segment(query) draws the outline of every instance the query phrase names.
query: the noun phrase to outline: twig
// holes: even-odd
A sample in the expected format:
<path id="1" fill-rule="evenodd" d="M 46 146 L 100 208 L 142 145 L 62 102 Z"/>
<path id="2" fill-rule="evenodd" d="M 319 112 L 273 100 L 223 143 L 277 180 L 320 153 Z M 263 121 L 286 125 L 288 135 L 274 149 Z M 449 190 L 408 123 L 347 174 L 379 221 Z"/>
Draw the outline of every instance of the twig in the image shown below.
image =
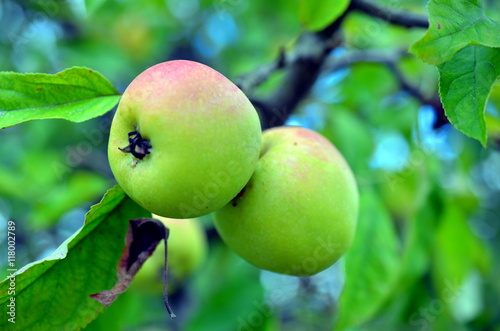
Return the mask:
<path id="1" fill-rule="evenodd" d="M 376 51 L 350 51 L 342 54 L 342 56 L 336 57 L 330 57 L 325 63 L 324 68 L 324 72 L 334 72 L 340 70 L 353 64 L 360 63 L 380 63 L 387 64 L 395 62 L 405 55 L 405 52 L 401 51 L 386 52 Z"/>
<path id="2" fill-rule="evenodd" d="M 352 0 L 350 6 L 349 10 L 357 10 L 365 13 L 371 16 L 377 17 L 382 19 L 390 23 L 408 28 L 416 27 L 425 28 L 429 26 L 427 17 L 425 16 L 411 13 L 391 11 L 390 9 L 382 7 L 370 1 L 364 0 Z"/>
<path id="3" fill-rule="evenodd" d="M 334 72 L 357 63 L 380 63 L 386 65 L 391 71 L 400 85 L 400 88 L 418 100 L 421 104 L 430 106 L 434 108 L 437 118 L 433 128 L 438 128 L 449 122 L 444 112 L 444 110 L 438 94 L 429 97 L 425 96 L 418 87 L 409 82 L 398 67 L 397 63 L 400 58 L 408 54 L 405 52 L 401 52 L 385 53 L 373 51 L 360 51 L 347 54 L 341 58 L 329 59 L 325 65 L 324 72 Z"/>
<path id="4" fill-rule="evenodd" d="M 363 0 L 353 0 L 345 13 L 334 22 L 323 30 L 314 33 L 308 32 L 301 35 L 293 49 L 287 53 L 281 48 L 278 58 L 270 63 L 261 66 L 251 72 L 237 78 L 235 82 L 244 92 L 259 111 L 263 129 L 275 126 L 283 125 L 288 117 L 306 96 L 317 79 L 330 52 L 341 44 L 340 26 L 344 19 L 351 11 L 356 10 L 378 17 L 394 24 L 398 24 L 407 27 L 428 27 L 427 17 L 408 13 L 394 12 Z M 284 82 L 269 97 L 258 99 L 253 96 L 253 90 L 268 79 L 275 72 L 281 69 L 285 70 Z M 401 86 L 405 88 L 411 88 L 408 86 Z"/>
<path id="5" fill-rule="evenodd" d="M 272 95 L 262 99 L 249 98 L 260 112 L 261 122 L 263 129 L 275 126 L 283 125 L 288 117 L 302 100 L 306 97 L 321 71 L 322 65 L 330 52 L 341 44 L 340 26 L 347 13 L 347 12 L 329 26 L 323 30 L 315 33 L 308 32 L 301 35 L 292 51 L 288 53 L 281 52 L 280 58 L 272 64 L 265 66 L 262 72 L 257 71 L 256 78 L 253 79 L 250 84 L 244 85 L 247 90 L 243 90 L 247 95 L 251 95 L 251 90 L 257 86 L 255 82 L 262 82 L 262 77 L 267 77 L 278 69 L 284 68 L 285 72 L 284 83 L 276 89 Z"/>
<path id="6" fill-rule="evenodd" d="M 417 99 L 423 105 L 427 105 L 431 106 L 434 110 L 436 115 L 436 120 L 432 127 L 438 128 L 450 122 L 449 121 L 445 114 L 443 106 L 441 102 L 438 94 L 431 97 L 426 97 L 417 87 L 413 85 L 406 79 L 401 71 L 397 66 L 395 62 L 391 62 L 393 63 L 388 63 L 388 66 L 391 70 L 400 84 L 402 90 L 407 91 L 411 95 Z"/>
<path id="7" fill-rule="evenodd" d="M 254 71 L 250 72 L 239 77 L 235 81 L 235 83 L 243 92 L 248 93 L 258 86 L 265 82 L 269 77 L 272 74 L 276 71 L 285 67 L 292 61 L 291 56 L 287 55 L 284 48 L 281 47 L 279 57 L 270 63 L 261 66 Z"/>

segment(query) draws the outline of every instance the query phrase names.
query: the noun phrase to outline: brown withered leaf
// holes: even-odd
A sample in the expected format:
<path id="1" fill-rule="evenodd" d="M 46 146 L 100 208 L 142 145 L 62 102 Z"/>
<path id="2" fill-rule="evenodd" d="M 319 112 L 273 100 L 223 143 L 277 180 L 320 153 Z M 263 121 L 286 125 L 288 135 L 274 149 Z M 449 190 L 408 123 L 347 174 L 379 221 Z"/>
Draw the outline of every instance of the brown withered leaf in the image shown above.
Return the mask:
<path id="1" fill-rule="evenodd" d="M 104 305 L 108 306 L 122 293 L 127 289 L 135 275 L 146 260 L 150 257 L 161 240 L 165 240 L 165 248 L 164 289 L 164 299 L 167 310 L 172 318 L 176 317 L 168 305 L 168 300 L 166 296 L 167 264 L 167 242 L 169 230 L 160 221 L 150 218 L 131 219 L 125 241 L 125 246 L 118 264 L 117 271 L 117 281 L 115 285 L 111 290 L 106 290 L 90 296 Z"/>

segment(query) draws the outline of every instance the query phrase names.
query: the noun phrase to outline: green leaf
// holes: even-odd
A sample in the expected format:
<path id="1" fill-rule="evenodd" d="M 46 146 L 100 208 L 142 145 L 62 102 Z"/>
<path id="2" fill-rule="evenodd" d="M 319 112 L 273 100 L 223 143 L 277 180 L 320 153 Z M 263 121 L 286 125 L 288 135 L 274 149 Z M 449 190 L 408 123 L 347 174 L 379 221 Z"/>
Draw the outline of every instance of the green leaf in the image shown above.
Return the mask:
<path id="1" fill-rule="evenodd" d="M 485 119 L 488 135 L 491 139 L 500 139 L 500 119 L 491 115 L 487 114 L 486 113 Z"/>
<path id="2" fill-rule="evenodd" d="M 435 192 L 429 192 L 425 197 L 425 204 L 412 214 L 411 218 L 408 218 L 404 225 L 405 229 L 404 244 L 400 272 L 398 276 L 398 287 L 394 294 L 407 292 L 411 289 L 417 288 L 418 284 L 428 271 L 431 264 L 432 250 L 433 244 L 435 240 L 436 225 L 440 216 L 437 211 L 442 207 L 439 201 L 439 195 Z M 424 176 L 420 173 L 419 178 L 428 181 L 428 178 L 424 179 Z"/>
<path id="3" fill-rule="evenodd" d="M 386 209 L 374 192 L 369 191 L 361 193 L 360 215 L 355 238 L 352 246 L 345 257 L 346 283 L 340 298 L 338 316 L 337 329 L 342 330 L 351 326 L 357 326 L 373 317 L 391 292 L 396 283 L 399 267 L 400 258 L 397 238 L 392 221 Z"/>
<path id="4" fill-rule="evenodd" d="M 500 84 L 496 84 L 492 89 L 490 96 L 490 100 L 497 109 L 500 110 Z"/>
<path id="5" fill-rule="evenodd" d="M 349 5 L 351 0 L 328 0 L 324 1 L 318 0 L 301 0 L 299 3 L 299 14 L 301 22 L 310 30 L 315 31 L 321 30 L 325 28 L 343 14 Z"/>
<path id="6" fill-rule="evenodd" d="M 19 124 L 26 121 L 40 119 L 64 119 L 75 122 L 82 122 L 104 114 L 113 108 L 117 103 L 120 97 L 119 92 L 99 73 L 90 69 L 81 67 L 74 67 L 53 75 L 37 73 L 26 74 L 11 72 L 0 72 L 0 129 Z"/>
<path id="7" fill-rule="evenodd" d="M 103 194 L 109 186 L 108 180 L 101 175 L 93 172 L 78 172 L 71 175 L 65 183 L 57 186 L 55 184 L 47 195 L 46 199 L 39 201 L 34 207 L 31 220 L 33 228 L 40 229 L 45 229 L 55 224 L 63 214 L 74 208 L 78 207 L 95 200 Z"/>
<path id="8" fill-rule="evenodd" d="M 86 10 L 88 15 L 92 16 L 105 2 L 105 0 L 85 0 L 85 4 Z"/>
<path id="9" fill-rule="evenodd" d="M 464 0 L 460 1 L 452 0 L 432 0 L 428 3 L 429 21 L 429 28 L 426 34 L 418 41 L 410 47 L 410 51 L 425 62 L 436 65 L 440 64 L 451 59 L 453 55 L 461 49 L 470 44 L 479 44 L 492 47 L 500 47 L 500 23 L 493 20 L 487 17 L 482 7 L 480 0 Z"/>
<path id="10" fill-rule="evenodd" d="M 324 128 L 321 133 L 331 141 L 338 149 L 347 161 L 350 166 L 357 175 L 357 179 L 360 173 L 368 169 L 368 164 L 366 161 L 372 155 L 374 148 L 374 144 L 372 134 L 366 120 L 364 122 L 359 115 L 349 111 L 343 107 L 336 104 L 334 109 L 332 108 L 331 116 L 326 119 Z M 351 138 L 356 136 L 356 140 Z"/>
<path id="11" fill-rule="evenodd" d="M 438 285 L 444 289 L 446 286 L 446 280 L 462 284 L 473 268 L 478 268 L 487 273 L 490 267 L 489 255 L 484 245 L 480 240 L 473 232 L 467 221 L 467 215 L 455 201 L 451 200 L 446 203 L 444 211 L 440 218 L 441 222 L 436 234 L 433 258 L 433 266 L 434 277 Z"/>
<path id="12" fill-rule="evenodd" d="M 148 213 L 127 197 L 120 187 L 117 186 L 107 192 L 100 203 L 92 207 L 87 214 L 84 226 L 48 257 L 30 264 L 17 271 L 15 278 L 15 295 L 8 293 L 10 278 L 3 280 L 0 284 L 0 315 L 7 318 L 7 303 L 15 297 L 16 317 L 14 325 L 5 318 L 0 319 L 0 329 L 7 330 L 38 330 L 76 330 L 84 327 L 106 307 L 88 296 L 114 287 L 117 277 L 117 266 L 125 244 L 125 237 L 129 224 L 128 220 L 133 218 L 150 217 Z"/>
<path id="13" fill-rule="evenodd" d="M 497 79 L 500 75 L 500 49 L 496 48 L 491 48 L 479 45 L 470 45 L 460 51 L 449 61 L 443 64 L 438 67 L 440 75 L 440 94 L 446 115 L 452 124 L 461 132 L 473 138 L 479 140 L 485 147 L 487 139 L 487 133 L 484 115 L 487 100 L 491 90 Z"/>
<path id="14" fill-rule="evenodd" d="M 190 288 L 197 294 L 197 305 L 193 306 L 190 312 L 190 317 L 183 329 L 187 331 L 201 330 L 205 331 L 236 330 L 254 329 L 252 316 L 263 311 L 262 321 L 255 330 L 264 330 L 263 324 L 266 324 L 266 319 L 273 314 L 265 312 L 268 306 L 265 302 L 263 288 L 259 280 L 259 269 L 246 262 L 220 242 L 212 247 L 211 256 L 206 265 L 199 273 L 193 276 L 193 283 Z M 236 316 L 228 320 L 227 316 Z"/>

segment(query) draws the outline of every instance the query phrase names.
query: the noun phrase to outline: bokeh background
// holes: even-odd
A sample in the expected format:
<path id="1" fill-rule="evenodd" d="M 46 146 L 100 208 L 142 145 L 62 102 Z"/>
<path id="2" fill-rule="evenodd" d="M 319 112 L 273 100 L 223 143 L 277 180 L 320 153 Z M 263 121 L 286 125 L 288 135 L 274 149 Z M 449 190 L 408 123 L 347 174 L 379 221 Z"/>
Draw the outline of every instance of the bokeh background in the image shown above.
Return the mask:
<path id="1" fill-rule="evenodd" d="M 170 300 L 179 318 L 170 322 L 163 306 L 161 294 L 134 287 L 121 296 L 106 312 L 88 326 L 87 330 L 332 330 L 337 320 L 339 329 L 366 330 L 500 330 L 500 231 L 500 162 L 499 141 L 493 129 L 487 149 L 463 135 L 440 118 L 439 110 L 411 94 L 385 60 L 389 59 L 407 83 L 428 99 L 437 97 L 437 70 L 405 53 L 409 45 L 419 39 L 426 30 L 394 26 L 378 19 L 353 11 L 342 21 L 343 44 L 328 55 L 332 65 L 324 69 L 311 90 L 287 119 L 286 124 L 304 126 L 322 133 L 338 147 L 353 168 L 361 192 L 369 195 L 370 212 L 362 205 L 356 250 L 358 261 L 349 263 L 343 259 L 330 268 L 313 277 L 301 278 L 279 275 L 257 269 L 228 250 L 213 229 L 210 215 L 201 219 L 208 242 L 207 255 L 201 266 L 177 285 Z M 0 1 L 0 71 L 55 73 L 71 66 L 85 66 L 99 71 L 122 92 L 131 80 L 149 66 L 171 59 L 188 59 L 206 63 L 233 80 L 277 58 L 281 49 L 291 50 L 304 30 L 295 1 L 203 0 L 153 0 L 137 1 L 115 0 L 43 0 L 21 1 Z M 0 131 L 0 239 L 4 248 L 7 220 L 17 223 L 17 262 L 19 266 L 45 257 L 82 226 L 85 213 L 115 183 L 107 163 L 106 148 L 112 112 L 79 125 L 61 120 L 32 121 Z M 253 92 L 253 97 L 265 97 L 287 82 L 282 71 L 277 71 Z M 425 1 L 372 1 L 385 7 L 425 15 Z M 487 108 L 488 115 L 499 123 L 500 89 L 497 84 Z M 335 62 L 352 54 L 366 54 L 367 60 L 337 67 Z M 500 4 L 494 0 L 484 2 L 489 17 L 500 19 Z M 341 297 L 342 289 L 349 290 L 349 297 Z"/>

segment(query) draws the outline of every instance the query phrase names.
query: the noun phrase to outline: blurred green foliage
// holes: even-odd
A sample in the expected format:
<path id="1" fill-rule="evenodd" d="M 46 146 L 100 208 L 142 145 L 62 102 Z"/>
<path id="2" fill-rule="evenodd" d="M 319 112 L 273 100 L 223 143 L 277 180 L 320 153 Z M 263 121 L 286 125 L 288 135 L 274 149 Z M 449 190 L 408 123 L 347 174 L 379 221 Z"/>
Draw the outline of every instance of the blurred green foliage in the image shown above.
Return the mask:
<path id="1" fill-rule="evenodd" d="M 204 227 L 211 236 L 209 258 L 205 266 L 184 283 L 170 299 L 178 318 L 171 322 L 164 309 L 161 297 L 129 290 L 91 324 L 87 330 L 330 330 L 336 326 L 340 330 L 500 330 L 500 239 L 500 153 L 493 140 L 486 150 L 448 125 L 434 128 L 435 118 L 431 110 L 403 91 L 393 71 L 382 63 L 358 63 L 339 70 L 323 72 L 309 97 L 300 104 L 288 123 L 307 126 L 322 133 L 336 145 L 349 162 L 357 178 L 362 200 L 357 241 L 348 255 L 335 266 L 311 278 L 299 279 L 266 273 L 250 265 L 228 250 L 213 232 L 210 216 L 204 219 Z M 204 62 L 232 79 L 276 58 L 280 47 L 292 49 L 303 28 L 296 3 L 288 1 L 209 0 L 83 1 L 6 1 L 0 2 L 0 71 L 55 73 L 71 66 L 87 66 L 100 72 L 121 91 L 144 69 L 159 62 L 180 58 Z M 4 231 L 8 218 L 17 223 L 17 266 L 45 257 L 82 225 L 84 214 L 114 182 L 107 163 L 106 149 L 111 113 L 80 124 L 56 120 L 32 121 L 0 131 L 0 228 Z M 345 44 L 340 51 L 373 51 L 391 54 L 404 51 L 424 34 L 423 29 L 406 29 L 360 13 L 352 13 L 342 22 Z M 410 56 L 404 56 L 396 61 L 401 74 L 427 98 L 437 94 L 437 70 Z M 487 108 L 487 125 L 493 139 L 500 137 L 500 90 L 497 83 Z M 426 1 L 373 1 L 388 7 L 424 14 Z M 265 96 L 284 80 L 277 72 L 257 92 Z M 499 18 L 500 2 L 483 1 L 489 16 Z"/>

